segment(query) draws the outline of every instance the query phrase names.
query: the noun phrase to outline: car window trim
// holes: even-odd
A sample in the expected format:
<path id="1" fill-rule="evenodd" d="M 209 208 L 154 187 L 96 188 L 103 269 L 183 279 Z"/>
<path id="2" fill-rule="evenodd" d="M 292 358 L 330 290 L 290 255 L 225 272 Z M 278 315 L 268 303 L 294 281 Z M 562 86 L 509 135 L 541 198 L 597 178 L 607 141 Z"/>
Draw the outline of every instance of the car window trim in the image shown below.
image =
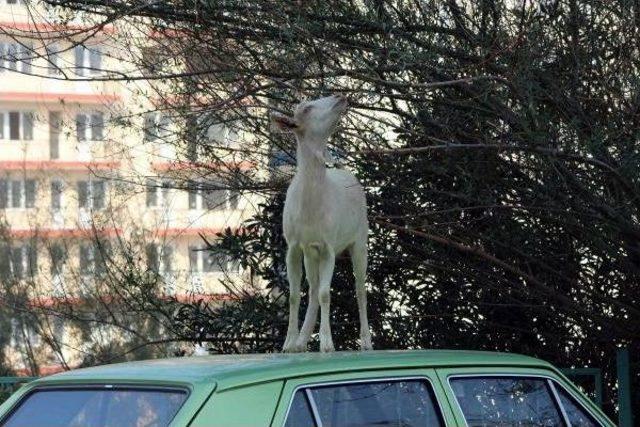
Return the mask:
<path id="1" fill-rule="evenodd" d="M 469 427 L 466 417 L 452 387 L 451 382 L 452 379 L 468 378 L 507 377 L 520 377 L 541 379 L 547 382 L 552 381 L 548 385 L 552 391 L 553 396 L 557 406 L 560 410 L 563 420 L 567 427 L 572 427 L 561 401 L 554 387 L 553 383 L 558 381 L 556 379 L 550 376 L 539 374 L 513 373 L 515 374 L 505 373 L 491 373 L 487 374 L 452 374 L 447 376 L 447 383 L 449 390 L 464 421 L 466 427 Z M 599 427 L 603 427 L 603 424 L 599 420 L 592 412 L 580 404 L 581 407 L 595 420 Z M 573 393 L 569 392 L 572 397 L 579 402 Z M 567 390 L 564 386 L 563 389 Z"/>
<path id="2" fill-rule="evenodd" d="M 559 394 L 557 391 L 557 387 L 559 387 L 569 396 L 573 399 L 574 403 L 594 421 L 601 426 L 600 421 L 594 415 L 591 411 L 582 404 L 581 399 L 577 396 L 570 390 L 555 380 L 556 379 L 549 378 L 548 380 L 552 383 L 553 389 L 555 393 L 557 393 L 557 398 L 566 414 L 566 409 L 564 409 L 564 405 L 562 405 L 562 401 Z M 569 418 L 567 413 L 568 425 L 572 425 Z"/>
<path id="3" fill-rule="evenodd" d="M 170 425 L 189 398 L 191 394 L 191 390 L 189 387 L 177 385 L 151 385 L 129 383 L 106 382 L 102 383 L 58 384 L 38 384 L 24 393 L 9 409 L 4 416 L 0 417 L 0 426 L 4 424 L 21 406 L 30 396 L 38 392 L 43 391 L 70 390 L 86 389 L 93 390 L 145 390 L 171 392 L 179 391 L 185 393 L 185 398 L 180 406 L 172 418 L 169 422 Z"/>
<path id="4" fill-rule="evenodd" d="M 311 388 L 306 388 L 304 389 L 308 405 L 311 410 L 314 421 L 315 427 L 323 427 L 323 425 L 315 400 L 312 395 Z M 297 393 L 297 391 L 293 394 Z M 286 416 L 285 419 L 286 422 Z M 288 412 L 287 415 L 288 417 Z"/>
<path id="5" fill-rule="evenodd" d="M 563 404 L 553 382 L 550 378 L 547 378 L 546 380 L 550 389 L 551 389 L 553 395 L 555 400 L 556 400 L 561 412 L 561 413 L 566 425 L 569 427 L 572 427 L 572 423 L 571 423 Z"/>
<path id="6" fill-rule="evenodd" d="M 309 403 L 316 427 L 323 427 L 315 401 L 311 393 L 311 389 L 316 388 L 328 387 L 338 385 L 346 385 L 366 383 L 378 383 L 387 381 L 392 382 L 396 382 L 416 380 L 426 380 L 433 394 L 437 408 L 438 414 L 443 426 L 447 427 L 447 422 L 439 399 L 432 380 L 426 376 L 419 375 L 415 376 L 387 377 L 368 378 L 349 380 L 342 380 L 322 382 L 302 384 L 297 386 L 293 389 L 283 421 L 282 427 L 285 427 L 296 393 L 303 388 Z"/>

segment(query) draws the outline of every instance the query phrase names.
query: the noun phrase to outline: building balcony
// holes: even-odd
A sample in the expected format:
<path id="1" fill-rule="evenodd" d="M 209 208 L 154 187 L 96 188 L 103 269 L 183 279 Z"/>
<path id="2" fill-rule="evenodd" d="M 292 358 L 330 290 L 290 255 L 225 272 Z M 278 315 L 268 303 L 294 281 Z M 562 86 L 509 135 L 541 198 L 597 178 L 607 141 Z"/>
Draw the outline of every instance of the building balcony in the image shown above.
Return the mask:
<path id="1" fill-rule="evenodd" d="M 120 166 L 120 161 L 74 161 L 52 160 L 0 160 L 0 171 L 68 171 L 79 172 L 102 171 L 118 169 Z"/>
<path id="2" fill-rule="evenodd" d="M 257 166 L 253 163 L 248 161 L 219 163 L 205 162 L 200 162 L 196 161 L 192 162 L 180 161 L 155 161 L 150 164 L 152 169 L 157 172 L 165 172 L 178 171 L 183 172 L 186 170 L 219 170 L 223 171 L 242 170 L 249 170 Z"/>
<path id="3" fill-rule="evenodd" d="M 77 239 L 90 239 L 95 237 L 96 235 L 102 237 L 116 237 L 122 235 L 122 229 L 116 228 L 62 228 L 58 229 L 54 228 L 9 228 L 7 233 L 9 238 L 16 239 L 38 238 L 45 239 L 68 239 L 72 238 Z"/>
<path id="4" fill-rule="evenodd" d="M 28 82 L 28 87 L 33 88 L 33 85 L 42 80 L 41 78 L 27 76 L 20 74 L 21 77 L 9 76 L 5 74 L 2 80 L 0 80 L 0 102 L 8 104 L 50 104 L 63 103 L 67 105 L 72 104 L 77 104 L 94 105 L 99 106 L 113 104 L 121 99 L 119 95 L 88 85 L 77 86 L 77 83 L 65 82 L 59 82 L 59 85 L 49 83 L 51 82 L 42 83 L 42 91 L 19 92 L 15 91 L 5 90 L 3 86 L 13 88 L 17 82 L 12 82 L 12 80 L 19 79 L 38 79 L 34 82 Z M 71 84 L 75 84 L 80 91 L 66 92 L 58 89 L 64 89 Z"/>
<path id="5" fill-rule="evenodd" d="M 28 12 L 36 5 L 30 3 L 28 10 L 24 4 L 17 4 L 6 11 L 0 11 L 0 27 L 2 27 L 4 32 L 18 36 L 26 32 L 32 32 L 36 31 L 40 33 L 48 33 L 52 36 L 57 33 L 62 33 L 66 34 L 70 31 L 93 30 L 94 27 L 80 24 L 59 24 L 44 22 L 34 22 L 32 19 L 34 15 Z M 117 30 L 112 26 L 105 26 L 100 29 L 100 33 L 105 34 L 114 34 Z M 19 9 L 25 10 L 23 14 L 19 14 Z M 19 21 L 16 19 L 23 16 L 24 20 Z"/>

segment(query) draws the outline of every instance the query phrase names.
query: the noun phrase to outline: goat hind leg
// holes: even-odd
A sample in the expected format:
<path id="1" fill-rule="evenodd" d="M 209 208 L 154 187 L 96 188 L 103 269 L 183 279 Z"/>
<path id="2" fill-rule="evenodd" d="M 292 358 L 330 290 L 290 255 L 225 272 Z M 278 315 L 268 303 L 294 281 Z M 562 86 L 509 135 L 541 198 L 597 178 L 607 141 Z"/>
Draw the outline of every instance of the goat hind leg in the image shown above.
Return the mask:
<path id="1" fill-rule="evenodd" d="M 366 273 L 367 267 L 367 247 L 366 240 L 364 244 L 357 243 L 351 248 L 350 252 L 354 275 L 360 323 L 360 328 L 361 350 L 370 350 L 373 348 L 371 339 L 371 335 L 368 322 L 367 309 Z"/>
<path id="2" fill-rule="evenodd" d="M 296 343 L 299 333 L 299 315 L 300 293 L 300 288 L 302 276 L 302 252 L 297 244 L 291 244 L 288 249 L 286 258 L 287 274 L 290 289 L 289 302 L 289 320 L 287 334 L 283 348 L 283 352 L 293 352 L 298 351 Z"/>

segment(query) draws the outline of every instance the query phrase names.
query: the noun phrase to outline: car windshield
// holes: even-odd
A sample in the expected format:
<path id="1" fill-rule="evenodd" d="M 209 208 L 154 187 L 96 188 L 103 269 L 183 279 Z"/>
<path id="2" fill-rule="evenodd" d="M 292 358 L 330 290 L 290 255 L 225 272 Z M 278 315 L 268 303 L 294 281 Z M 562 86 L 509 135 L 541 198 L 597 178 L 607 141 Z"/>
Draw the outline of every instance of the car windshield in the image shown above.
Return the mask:
<path id="1" fill-rule="evenodd" d="M 155 427 L 167 426 L 176 414 L 187 397 L 187 392 L 179 389 L 128 388 L 101 386 L 103 387 L 38 389 L 28 394 L 14 411 L 1 423 L 3 427 L 47 426 L 54 427 L 114 427 L 118 426 Z"/>

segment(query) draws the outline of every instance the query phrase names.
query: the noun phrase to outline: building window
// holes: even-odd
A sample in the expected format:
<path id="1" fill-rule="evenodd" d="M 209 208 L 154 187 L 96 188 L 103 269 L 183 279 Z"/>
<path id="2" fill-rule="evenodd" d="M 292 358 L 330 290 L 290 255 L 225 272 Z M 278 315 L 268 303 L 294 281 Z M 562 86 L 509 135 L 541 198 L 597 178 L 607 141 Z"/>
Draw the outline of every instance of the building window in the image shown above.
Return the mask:
<path id="1" fill-rule="evenodd" d="M 228 255 L 219 253 L 216 253 L 205 247 L 195 246 L 189 246 L 189 255 L 190 273 L 213 273 L 218 272 L 235 273 L 239 272 L 240 266 L 238 262 Z"/>
<path id="2" fill-rule="evenodd" d="M 170 116 L 166 114 L 155 112 L 146 112 L 143 117 L 144 124 L 143 127 L 144 136 L 143 138 L 145 142 L 152 142 L 165 141 L 171 130 L 172 126 L 172 120 Z"/>
<path id="3" fill-rule="evenodd" d="M 5 51 L 6 65 L 7 69 L 12 70 L 17 70 L 18 49 L 18 45 L 13 43 L 8 43 L 5 47 Z"/>
<path id="4" fill-rule="evenodd" d="M 62 207 L 62 202 L 63 184 L 60 180 L 55 180 L 51 182 L 51 209 L 54 211 L 59 211 Z"/>
<path id="5" fill-rule="evenodd" d="M 155 76 L 161 73 L 166 66 L 170 59 L 169 53 L 159 48 L 159 46 L 149 46 L 141 49 L 141 62 L 143 76 Z"/>
<path id="6" fill-rule="evenodd" d="M 52 276 L 61 276 L 64 272 L 65 267 L 67 260 L 67 253 L 66 248 L 62 245 L 58 243 L 52 245 L 49 249 L 50 255 L 50 271 Z"/>
<path id="7" fill-rule="evenodd" d="M 49 111 L 49 134 L 50 156 L 51 159 L 60 159 L 60 137 L 62 126 L 62 117 L 61 112 L 57 111 Z"/>
<path id="8" fill-rule="evenodd" d="M 76 75 L 83 76 L 91 74 L 100 74 L 102 71 L 102 53 L 100 47 L 92 47 L 90 48 L 83 45 L 79 45 L 74 48 Z"/>
<path id="9" fill-rule="evenodd" d="M 101 180 L 91 180 L 89 181 L 78 181 L 77 186 L 79 208 L 87 210 L 91 209 L 94 210 L 102 210 L 105 206 L 106 183 Z"/>
<path id="10" fill-rule="evenodd" d="M 238 208 L 239 194 L 229 189 L 219 188 L 214 188 L 218 186 L 223 187 L 223 185 L 214 183 L 210 184 L 203 184 L 195 182 L 191 182 L 188 186 L 188 206 L 190 210 L 210 210 L 214 211 L 229 210 L 234 210 Z M 210 185 L 213 189 L 207 188 Z"/>
<path id="11" fill-rule="evenodd" d="M 31 73 L 32 69 L 31 68 L 32 60 L 34 51 L 33 50 L 33 45 L 29 44 L 18 45 L 18 59 L 21 66 L 22 72 L 27 73 Z"/>
<path id="12" fill-rule="evenodd" d="M 21 209 L 24 208 L 31 208 L 35 207 L 36 187 L 36 181 L 31 179 L 25 180 L 20 180 L 0 179 L 0 209 L 13 208 Z"/>
<path id="13" fill-rule="evenodd" d="M 51 333 L 54 340 L 59 344 L 63 343 L 65 335 L 65 319 L 60 316 L 52 316 L 51 321 Z"/>
<path id="14" fill-rule="evenodd" d="M 34 243 L 26 243 L 21 245 L 4 245 L 0 246 L 0 277 L 7 279 L 19 279 L 33 278 L 37 273 L 37 251 Z"/>
<path id="15" fill-rule="evenodd" d="M 212 251 L 202 251 L 203 265 L 203 272 L 223 272 L 227 271 L 226 267 L 228 262 L 228 257 L 224 255 L 211 252 Z"/>
<path id="16" fill-rule="evenodd" d="M 103 276 L 107 272 L 106 263 L 108 258 L 109 248 L 105 242 L 94 242 L 80 245 L 79 262 L 79 268 L 81 276 Z"/>
<path id="17" fill-rule="evenodd" d="M 100 112 L 96 112 L 92 113 L 80 113 L 76 115 L 76 136 L 78 141 L 99 141 L 103 139 L 104 133 L 104 115 Z"/>
<path id="18" fill-rule="evenodd" d="M 172 182 L 168 180 L 164 180 L 160 182 L 150 179 L 146 180 L 146 207 L 160 207 L 167 208 L 170 204 L 171 190 L 173 186 Z"/>
<path id="19" fill-rule="evenodd" d="M 59 46 L 56 44 L 50 44 L 46 46 L 46 58 L 48 63 L 47 65 L 48 75 L 61 75 L 60 62 L 60 55 Z"/>
<path id="20" fill-rule="evenodd" d="M 31 66 L 33 55 L 33 48 L 31 44 L 23 44 L 12 42 L 6 42 L 4 43 L 0 43 L 0 71 L 6 69 L 14 71 L 20 71 L 24 73 L 31 73 Z"/>
<path id="21" fill-rule="evenodd" d="M 157 274 L 162 274 L 171 273 L 173 270 L 173 247 L 170 245 L 159 245 L 155 243 L 146 244 L 145 253 L 146 251 L 147 266 L 148 270 Z"/>
<path id="22" fill-rule="evenodd" d="M 30 111 L 23 112 L 19 111 L 0 111 L 0 140 L 4 139 L 13 140 L 33 140 L 34 117 L 34 113 Z"/>
<path id="23" fill-rule="evenodd" d="M 19 317 L 15 317 L 11 319 L 11 334 L 10 345 L 14 347 L 27 343 L 32 347 L 38 347 L 41 343 L 40 334 L 33 325 L 26 324 L 23 318 Z"/>

